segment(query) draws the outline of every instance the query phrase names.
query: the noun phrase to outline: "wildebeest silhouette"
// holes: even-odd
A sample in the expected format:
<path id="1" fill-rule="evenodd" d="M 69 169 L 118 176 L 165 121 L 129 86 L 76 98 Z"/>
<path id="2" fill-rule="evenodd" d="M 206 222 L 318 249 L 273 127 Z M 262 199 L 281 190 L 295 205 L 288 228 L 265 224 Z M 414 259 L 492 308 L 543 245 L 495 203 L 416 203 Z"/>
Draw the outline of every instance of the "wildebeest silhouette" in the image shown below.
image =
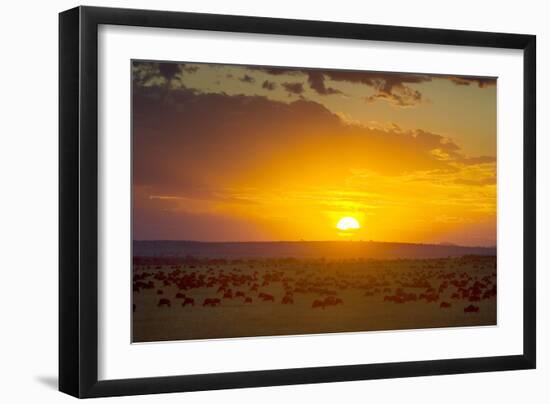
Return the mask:
<path id="1" fill-rule="evenodd" d="M 464 308 L 464 310 L 465 313 L 475 313 L 479 312 L 479 308 L 478 306 L 470 305 Z"/>
<path id="2" fill-rule="evenodd" d="M 437 293 L 432 292 L 430 293 L 422 294 L 418 297 L 421 299 L 424 298 L 428 303 L 431 302 L 437 302 L 439 299 L 439 294 Z"/>
<path id="3" fill-rule="evenodd" d="M 327 306 L 342 304 L 343 304 L 342 298 L 341 300 L 340 298 L 333 296 L 327 296 L 324 300 L 324 305 Z"/>
<path id="4" fill-rule="evenodd" d="M 164 306 L 171 307 L 171 303 L 169 299 L 164 298 L 160 298 L 157 305 L 159 307 Z"/>
<path id="5" fill-rule="evenodd" d="M 258 295 L 258 297 L 264 301 L 274 301 L 274 297 L 273 295 L 262 292 L 261 291 Z"/>
<path id="6" fill-rule="evenodd" d="M 496 296 L 496 286 L 493 286 L 493 288 L 489 290 L 486 290 L 483 294 L 482 298 L 484 299 L 488 299 L 494 296 Z"/>
<path id="7" fill-rule="evenodd" d="M 204 298 L 203 306 L 209 306 L 213 307 L 218 306 L 221 302 L 221 300 L 217 298 L 206 298 L 205 300 Z"/>
<path id="8" fill-rule="evenodd" d="M 322 300 L 314 300 L 311 307 L 314 308 L 320 308 L 324 309 L 325 307 L 325 302 Z"/>
<path id="9" fill-rule="evenodd" d="M 445 302 L 441 302 L 440 304 L 440 308 L 449 308 L 451 307 L 451 303 Z"/>
<path id="10" fill-rule="evenodd" d="M 281 302 L 283 304 L 293 304 L 294 302 L 292 297 L 287 295 L 285 296 L 284 296 Z"/>
<path id="11" fill-rule="evenodd" d="M 273 301 L 275 300 L 273 295 L 268 294 L 264 294 L 263 298 L 262 296 L 263 301 Z"/>
<path id="12" fill-rule="evenodd" d="M 392 301 L 400 304 L 405 303 L 405 299 L 404 296 L 400 295 L 387 295 L 385 296 L 384 297 L 384 301 Z"/>
<path id="13" fill-rule="evenodd" d="M 184 306 L 189 305 L 194 306 L 195 301 L 194 300 L 193 298 L 186 297 L 182 303 L 182 307 L 186 307 Z"/>

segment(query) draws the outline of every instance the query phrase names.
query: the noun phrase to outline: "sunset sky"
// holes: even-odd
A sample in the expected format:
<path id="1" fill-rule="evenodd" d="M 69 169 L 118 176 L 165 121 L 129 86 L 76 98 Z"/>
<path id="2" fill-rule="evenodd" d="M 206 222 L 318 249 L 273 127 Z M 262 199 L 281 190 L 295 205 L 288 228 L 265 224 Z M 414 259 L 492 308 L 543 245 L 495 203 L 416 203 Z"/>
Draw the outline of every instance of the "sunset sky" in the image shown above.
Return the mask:
<path id="1" fill-rule="evenodd" d="M 133 237 L 137 240 L 265 241 L 280 240 L 367 240 L 492 246 L 496 244 L 496 79 L 463 76 L 288 68 L 185 63 L 134 62 L 132 66 L 133 85 Z M 344 232 L 336 227 L 342 217 L 355 218 L 361 227 Z"/>

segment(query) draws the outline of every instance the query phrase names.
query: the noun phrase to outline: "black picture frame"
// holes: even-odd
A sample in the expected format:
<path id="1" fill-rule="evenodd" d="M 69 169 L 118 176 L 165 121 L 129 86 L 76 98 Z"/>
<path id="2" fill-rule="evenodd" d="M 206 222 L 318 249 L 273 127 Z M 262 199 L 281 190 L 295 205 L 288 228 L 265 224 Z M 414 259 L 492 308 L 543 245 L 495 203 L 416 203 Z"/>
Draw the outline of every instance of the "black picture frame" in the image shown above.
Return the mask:
<path id="1" fill-rule="evenodd" d="M 536 368 L 536 288 L 535 211 L 536 179 L 535 175 L 536 119 L 536 36 L 528 35 L 404 27 L 331 22 L 141 10 L 86 7 L 77 7 L 59 14 L 59 322 L 59 391 L 81 398 L 298 384 L 510 370 Z M 523 51 L 524 68 L 523 111 L 524 222 L 523 247 L 523 355 L 489 357 L 273 370 L 98 381 L 98 375 L 98 67 L 98 28 L 100 24 L 216 31 L 367 40 L 413 43 L 519 49 Z"/>

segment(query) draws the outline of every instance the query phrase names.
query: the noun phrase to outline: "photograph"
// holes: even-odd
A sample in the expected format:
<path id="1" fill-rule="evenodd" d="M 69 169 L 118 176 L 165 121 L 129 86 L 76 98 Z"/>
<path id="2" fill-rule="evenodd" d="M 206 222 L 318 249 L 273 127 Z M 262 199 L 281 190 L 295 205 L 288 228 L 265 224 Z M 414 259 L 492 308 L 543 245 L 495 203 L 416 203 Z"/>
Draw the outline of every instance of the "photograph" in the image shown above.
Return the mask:
<path id="1" fill-rule="evenodd" d="M 221 64 L 181 61 L 131 60 L 132 233 L 132 268 L 119 268 L 132 271 L 132 343 L 146 342 L 403 330 L 432 328 L 496 326 L 497 318 L 497 78 L 416 72 L 391 72 L 299 67 Z"/>
<path id="2" fill-rule="evenodd" d="M 56 383 L 66 399 L 134 396 L 144 403 L 152 393 L 181 402 L 179 393 L 205 401 L 259 401 L 279 402 L 358 396 L 387 401 L 388 391 L 395 392 L 397 401 L 438 401 L 451 395 L 458 404 L 470 400 L 474 389 L 480 402 L 540 391 L 547 374 L 541 371 L 536 337 L 544 328 L 537 319 L 548 295 L 537 282 L 540 247 L 540 197 L 537 150 L 546 150 L 537 137 L 537 67 L 545 31 L 543 13 L 499 10 L 499 19 L 493 18 L 496 3 L 473 14 L 468 7 L 414 15 L 419 6 L 407 3 L 366 10 L 357 2 L 324 9 L 292 3 L 292 7 L 260 15 L 255 2 L 245 6 L 162 9 L 68 6 L 59 11 L 57 31 L 48 29 L 53 19 L 32 20 L 56 46 L 26 46 L 37 61 L 48 55 L 57 63 L 58 80 L 41 80 L 51 91 L 51 100 L 29 115 L 29 95 L 15 79 L 13 103 L 23 105 L 25 114 L 12 117 L 16 128 L 31 123 L 23 139 L 25 158 L 14 155 L 30 181 L 16 181 L 10 201 L 23 208 L 21 216 L 6 208 L 13 224 L 9 237 L 22 243 L 5 268 L 29 270 L 22 258 L 40 257 L 34 289 L 8 288 L 10 305 L 27 305 L 33 317 L 14 309 L 7 313 L 33 320 L 15 334 L 25 342 L 26 355 L 14 354 L 10 370 L 25 369 L 29 346 L 45 368 L 33 366 L 40 391 L 14 384 L 13 395 L 41 396 Z M 58 239 L 27 231 L 20 224 L 27 217 L 57 222 Z M 56 215 L 45 212 L 44 192 L 56 189 Z M 58 261 L 58 277 L 43 272 L 45 253 Z M 50 184 L 41 180 L 47 159 L 57 174 Z M 52 320 L 41 314 L 48 308 L 45 294 L 54 294 Z M 37 346 L 33 340 L 38 329 L 45 336 Z M 58 131 L 57 143 L 43 136 Z M 42 40 L 33 30 L 29 44 Z M 470 388 L 456 389 L 462 378 Z"/>

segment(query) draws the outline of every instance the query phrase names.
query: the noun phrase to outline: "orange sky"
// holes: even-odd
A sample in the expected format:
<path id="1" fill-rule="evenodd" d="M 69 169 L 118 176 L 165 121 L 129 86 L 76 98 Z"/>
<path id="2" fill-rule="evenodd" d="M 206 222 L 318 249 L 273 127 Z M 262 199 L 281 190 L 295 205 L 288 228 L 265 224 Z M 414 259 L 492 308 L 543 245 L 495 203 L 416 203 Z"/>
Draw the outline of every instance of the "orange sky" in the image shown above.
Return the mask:
<path id="1" fill-rule="evenodd" d="M 133 62 L 133 131 L 134 239 L 172 239 L 218 241 L 301 240 L 366 240 L 487 245 L 496 245 L 496 79 L 412 74 L 219 65 Z M 344 233 L 336 228 L 337 221 L 346 216 L 356 217 L 362 228 Z"/>

